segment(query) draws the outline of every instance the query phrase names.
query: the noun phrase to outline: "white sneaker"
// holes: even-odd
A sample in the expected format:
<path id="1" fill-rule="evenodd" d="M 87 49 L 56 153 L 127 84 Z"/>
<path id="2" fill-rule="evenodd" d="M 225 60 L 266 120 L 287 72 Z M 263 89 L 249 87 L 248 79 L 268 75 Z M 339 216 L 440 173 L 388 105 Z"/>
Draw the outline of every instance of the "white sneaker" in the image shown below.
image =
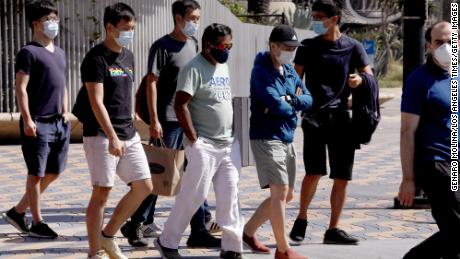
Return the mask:
<path id="1" fill-rule="evenodd" d="M 116 241 L 117 239 L 116 237 L 110 238 L 104 237 L 102 234 L 101 236 L 101 243 L 102 247 L 111 259 L 127 259 L 129 258 L 124 255 L 123 255 Z"/>
<path id="2" fill-rule="evenodd" d="M 162 228 L 155 223 L 153 221 L 153 223 L 146 225 L 141 225 L 141 231 L 143 235 L 144 238 L 154 237 L 158 238 L 161 234 L 162 232 Z"/>
<path id="3" fill-rule="evenodd" d="M 88 255 L 88 259 L 109 259 L 109 257 L 104 250 L 101 250 L 97 252 L 96 253 L 95 255 L 90 257 Z"/>
<path id="4" fill-rule="evenodd" d="M 210 221 L 206 223 L 206 229 L 207 229 L 209 233 L 217 233 L 222 231 L 222 230 L 218 224 L 217 224 L 215 220 L 210 220 Z"/>

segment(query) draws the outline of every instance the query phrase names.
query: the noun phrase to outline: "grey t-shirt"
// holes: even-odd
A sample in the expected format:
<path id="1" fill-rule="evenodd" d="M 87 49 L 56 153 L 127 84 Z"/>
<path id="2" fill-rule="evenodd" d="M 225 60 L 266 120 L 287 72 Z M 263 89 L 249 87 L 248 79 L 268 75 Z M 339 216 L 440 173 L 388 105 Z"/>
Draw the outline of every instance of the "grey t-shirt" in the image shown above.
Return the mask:
<path id="1" fill-rule="evenodd" d="M 188 107 L 191 114 L 193 125 L 199 137 L 211 142 L 216 145 L 227 145 L 233 142 L 233 113 L 231 87 L 228 67 L 227 64 L 218 64 L 215 66 L 209 63 L 200 53 L 181 70 L 178 77 L 177 92 L 182 91 L 191 95 L 192 99 Z"/>
<path id="2" fill-rule="evenodd" d="M 150 49 L 148 60 L 148 72 L 153 74 L 159 78 L 157 85 L 158 92 L 157 105 L 158 114 L 160 122 L 169 121 L 177 121 L 174 109 L 174 95 L 176 90 L 178 71 L 195 57 L 198 50 L 198 45 L 195 38 L 189 38 L 185 43 L 174 39 L 170 35 L 166 35 L 154 42 L 154 43 Z"/>

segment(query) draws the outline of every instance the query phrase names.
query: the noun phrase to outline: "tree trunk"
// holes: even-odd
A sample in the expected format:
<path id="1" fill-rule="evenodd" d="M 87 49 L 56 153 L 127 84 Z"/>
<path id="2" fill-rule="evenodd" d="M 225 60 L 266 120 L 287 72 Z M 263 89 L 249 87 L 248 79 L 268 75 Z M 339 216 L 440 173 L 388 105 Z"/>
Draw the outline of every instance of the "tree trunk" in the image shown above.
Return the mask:
<path id="1" fill-rule="evenodd" d="M 248 0 L 248 13 L 255 14 L 267 14 L 269 9 L 270 0 Z"/>
<path id="2" fill-rule="evenodd" d="M 455 2 L 454 1 L 448 0 L 443 0 L 441 1 L 442 6 L 440 6 L 440 9 L 442 9 L 442 20 L 444 20 L 450 22 L 451 20 L 451 14 L 450 16 L 451 10 L 451 2 Z"/>

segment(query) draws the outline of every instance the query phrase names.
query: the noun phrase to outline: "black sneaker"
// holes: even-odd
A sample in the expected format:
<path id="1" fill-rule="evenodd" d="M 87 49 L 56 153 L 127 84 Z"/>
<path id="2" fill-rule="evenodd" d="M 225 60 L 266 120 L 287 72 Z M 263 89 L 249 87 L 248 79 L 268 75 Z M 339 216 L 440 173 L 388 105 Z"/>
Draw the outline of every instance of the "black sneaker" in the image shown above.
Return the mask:
<path id="1" fill-rule="evenodd" d="M 128 242 L 131 246 L 136 247 L 146 247 L 148 244 L 146 240 L 142 238 L 141 237 L 141 232 L 140 223 L 139 225 L 135 225 L 129 222 L 127 222 L 122 226 L 120 230 L 123 236 L 128 239 Z"/>
<path id="2" fill-rule="evenodd" d="M 189 237 L 186 243 L 188 247 L 193 248 L 220 248 L 221 246 L 221 239 L 215 237 L 208 232 L 207 231 L 203 231 L 203 232 L 194 233 L 192 232 Z"/>
<path id="3" fill-rule="evenodd" d="M 4 213 L 1 214 L 5 221 L 6 221 L 22 233 L 26 234 L 29 233 L 30 229 L 24 213 L 17 213 L 14 207 Z"/>
<path id="4" fill-rule="evenodd" d="M 340 229 L 336 228 L 334 229 L 328 229 L 325 233 L 323 243 L 326 244 L 330 244 L 349 245 L 357 245 L 359 241 L 358 239 L 352 237 L 344 231 Z"/>
<path id="5" fill-rule="evenodd" d="M 180 259 L 183 257 L 179 254 L 178 249 L 173 249 L 162 246 L 158 237 L 154 240 L 154 244 L 163 259 Z"/>
<path id="6" fill-rule="evenodd" d="M 308 225 L 308 221 L 306 219 L 296 218 L 291 231 L 289 235 L 290 239 L 296 242 L 301 242 L 304 240 L 307 226 Z"/>
<path id="7" fill-rule="evenodd" d="M 51 229 L 47 224 L 42 221 L 36 224 L 32 224 L 31 228 L 30 229 L 29 236 L 41 238 L 57 238 L 58 236 L 58 234 Z"/>
<path id="8" fill-rule="evenodd" d="M 243 257 L 242 253 L 231 251 L 225 251 L 223 249 L 220 253 L 220 258 L 227 259 L 243 259 Z"/>

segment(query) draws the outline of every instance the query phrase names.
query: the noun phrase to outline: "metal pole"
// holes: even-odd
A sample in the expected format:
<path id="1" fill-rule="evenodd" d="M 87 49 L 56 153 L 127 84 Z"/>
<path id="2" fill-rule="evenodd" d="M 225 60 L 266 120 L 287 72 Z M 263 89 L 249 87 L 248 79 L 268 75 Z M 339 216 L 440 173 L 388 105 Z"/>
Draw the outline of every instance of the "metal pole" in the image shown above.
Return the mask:
<path id="1" fill-rule="evenodd" d="M 404 0 L 403 35 L 404 33 L 403 52 L 404 53 L 403 60 L 403 76 L 404 81 L 412 71 L 424 63 L 424 43 L 425 45 L 424 36 L 424 24 L 427 17 L 427 0 Z"/>
<path id="2" fill-rule="evenodd" d="M 425 44 L 424 35 L 424 25 L 427 18 L 427 0 L 404 0 L 403 32 L 404 37 L 403 48 L 403 79 L 406 80 L 413 70 L 420 66 L 424 63 Z M 416 186 L 416 193 L 411 208 L 416 209 L 424 209 L 429 208 L 429 201 L 424 197 L 420 186 Z M 394 208 L 401 208 L 399 201 L 396 197 L 394 200 Z"/>

